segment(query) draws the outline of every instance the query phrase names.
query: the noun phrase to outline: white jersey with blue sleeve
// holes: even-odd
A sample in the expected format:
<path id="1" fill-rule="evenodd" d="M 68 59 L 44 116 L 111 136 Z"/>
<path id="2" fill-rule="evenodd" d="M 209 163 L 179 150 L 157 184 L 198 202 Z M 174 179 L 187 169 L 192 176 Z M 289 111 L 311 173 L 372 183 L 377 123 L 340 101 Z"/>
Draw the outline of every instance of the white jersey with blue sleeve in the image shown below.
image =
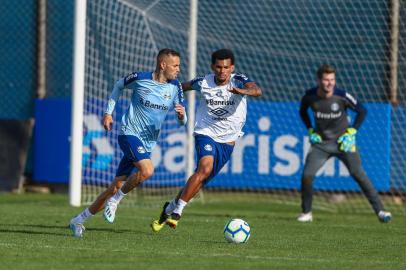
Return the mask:
<path id="1" fill-rule="evenodd" d="M 196 134 L 201 134 L 211 137 L 214 141 L 222 143 L 231 142 L 236 140 L 243 135 L 242 129 L 246 121 L 247 105 L 247 100 L 246 95 L 234 94 L 228 91 L 234 87 L 239 88 L 243 88 L 245 84 L 252 81 L 243 74 L 232 74 L 229 84 L 225 85 L 216 85 L 214 74 L 210 74 L 203 77 L 196 78 L 191 81 L 192 89 L 200 91 L 201 97 L 197 111 L 194 132 Z"/>
<path id="2" fill-rule="evenodd" d="M 171 80 L 166 83 L 161 83 L 153 80 L 153 72 L 134 72 L 117 81 L 114 87 L 105 112 L 111 115 L 123 89 L 129 89 L 133 90 L 130 105 L 122 117 L 120 135 L 132 135 L 138 137 L 143 143 L 146 150 L 151 152 L 156 144 L 160 132 L 161 126 L 169 110 L 173 108 L 176 104 L 183 104 L 183 94 L 181 86 L 178 80 Z"/>

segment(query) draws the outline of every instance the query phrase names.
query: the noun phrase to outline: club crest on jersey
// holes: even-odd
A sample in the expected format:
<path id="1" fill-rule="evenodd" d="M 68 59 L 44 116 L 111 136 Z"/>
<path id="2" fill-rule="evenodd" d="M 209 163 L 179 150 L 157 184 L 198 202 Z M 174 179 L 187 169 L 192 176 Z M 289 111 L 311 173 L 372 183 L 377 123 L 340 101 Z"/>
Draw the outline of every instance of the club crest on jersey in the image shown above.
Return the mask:
<path id="1" fill-rule="evenodd" d="M 217 97 L 222 97 L 222 93 L 220 89 L 216 94 Z"/>
<path id="2" fill-rule="evenodd" d="M 210 144 L 206 144 L 204 147 L 205 150 L 208 151 L 212 151 L 212 146 Z"/>
<path id="3" fill-rule="evenodd" d="M 143 154 L 146 152 L 145 148 L 143 146 L 139 146 L 137 149 L 138 153 Z"/>
<path id="4" fill-rule="evenodd" d="M 338 111 L 339 109 L 339 105 L 336 103 L 332 103 L 331 106 L 331 110 L 334 111 Z"/>

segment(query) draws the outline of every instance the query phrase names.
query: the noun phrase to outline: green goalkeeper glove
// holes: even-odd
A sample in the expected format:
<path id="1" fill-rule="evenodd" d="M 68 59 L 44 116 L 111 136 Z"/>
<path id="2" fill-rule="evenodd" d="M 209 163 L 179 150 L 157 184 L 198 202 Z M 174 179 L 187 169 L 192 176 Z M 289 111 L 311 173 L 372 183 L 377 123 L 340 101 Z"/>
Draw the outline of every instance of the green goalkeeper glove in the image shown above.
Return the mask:
<path id="1" fill-rule="evenodd" d="M 309 134 L 309 140 L 312 145 L 315 144 L 322 142 L 322 139 L 320 135 L 315 132 L 314 132 L 313 128 L 311 128 L 308 130 Z"/>
<path id="2" fill-rule="evenodd" d="M 354 128 L 347 128 L 345 133 L 338 138 L 337 143 L 338 141 L 340 151 L 347 152 L 355 152 L 356 150 L 356 136 L 357 130 Z"/>

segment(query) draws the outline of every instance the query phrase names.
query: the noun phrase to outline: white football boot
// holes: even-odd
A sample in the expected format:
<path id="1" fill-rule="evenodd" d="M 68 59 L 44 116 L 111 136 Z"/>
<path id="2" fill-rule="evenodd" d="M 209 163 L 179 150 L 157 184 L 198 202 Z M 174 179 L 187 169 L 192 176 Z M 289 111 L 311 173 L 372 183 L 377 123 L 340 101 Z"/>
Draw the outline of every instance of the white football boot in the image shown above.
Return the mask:
<path id="1" fill-rule="evenodd" d="M 312 213 L 310 212 L 308 213 L 302 213 L 298 216 L 297 221 L 302 222 L 312 222 L 313 220 Z"/>
<path id="2" fill-rule="evenodd" d="M 76 237 L 80 238 L 83 237 L 83 232 L 85 231 L 85 227 L 80 223 L 76 223 L 71 220 L 71 221 L 69 225 L 70 230 L 71 228 L 72 234 L 75 238 Z"/>
<path id="3" fill-rule="evenodd" d="M 384 223 L 389 223 L 392 218 L 392 216 L 390 212 L 383 211 L 379 211 L 378 216 L 379 221 L 380 221 Z"/>
<path id="4" fill-rule="evenodd" d="M 113 223 L 115 218 L 115 215 L 118 205 L 117 201 L 113 200 L 114 199 L 109 199 L 106 203 L 103 214 L 105 219 L 110 223 Z"/>

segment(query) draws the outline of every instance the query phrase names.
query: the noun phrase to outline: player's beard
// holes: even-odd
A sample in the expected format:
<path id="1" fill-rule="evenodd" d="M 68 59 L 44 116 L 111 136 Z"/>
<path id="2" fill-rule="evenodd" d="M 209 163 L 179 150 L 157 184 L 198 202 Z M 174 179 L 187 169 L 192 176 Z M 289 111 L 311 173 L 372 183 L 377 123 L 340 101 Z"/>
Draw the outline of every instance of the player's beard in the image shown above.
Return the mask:
<path id="1" fill-rule="evenodd" d="M 333 87 L 329 86 L 327 87 L 322 87 L 322 91 L 327 94 L 328 93 L 329 93 L 333 92 L 334 88 L 334 85 Z"/>
<path id="2" fill-rule="evenodd" d="M 224 84 L 228 82 L 229 78 L 230 77 L 226 75 L 222 76 L 218 75 L 217 77 L 216 75 L 216 80 L 217 84 Z"/>
<path id="3" fill-rule="evenodd" d="M 164 76 L 168 79 L 166 80 L 175 80 L 176 79 L 178 74 L 176 73 L 174 74 L 166 74 L 166 76 Z"/>

